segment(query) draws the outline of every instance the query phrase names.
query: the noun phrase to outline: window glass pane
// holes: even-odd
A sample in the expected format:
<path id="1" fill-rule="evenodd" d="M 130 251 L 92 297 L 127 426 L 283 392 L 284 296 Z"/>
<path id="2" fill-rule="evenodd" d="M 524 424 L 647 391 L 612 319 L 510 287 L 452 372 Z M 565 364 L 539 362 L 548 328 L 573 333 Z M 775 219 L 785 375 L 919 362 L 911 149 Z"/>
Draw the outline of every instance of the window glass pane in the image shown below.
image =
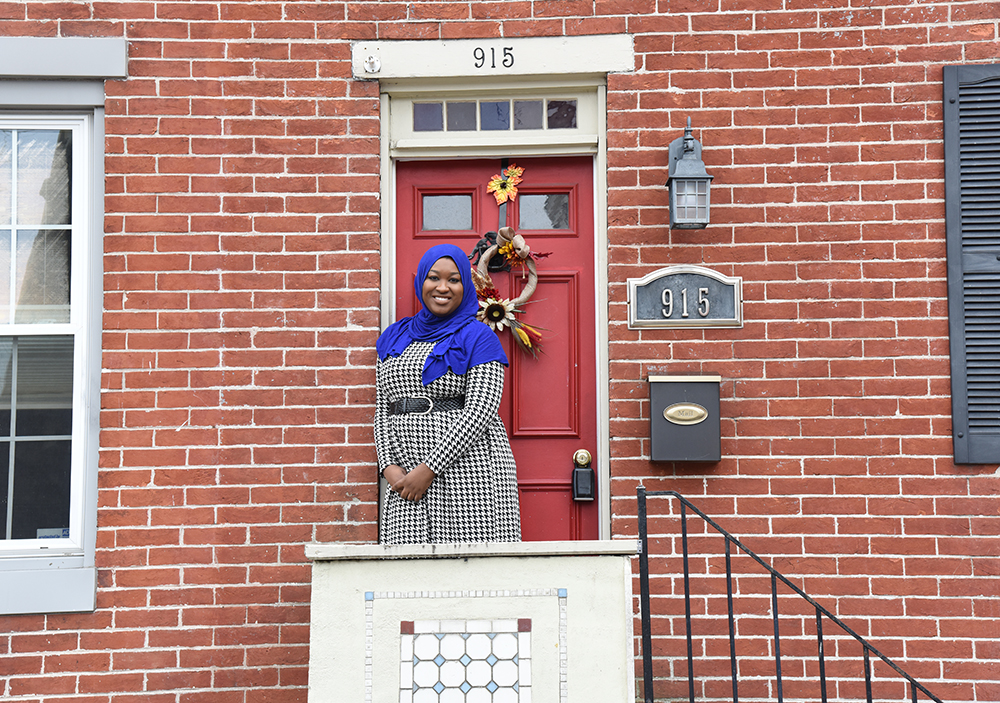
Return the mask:
<path id="1" fill-rule="evenodd" d="M 462 195 L 423 195 L 422 200 L 422 230 L 472 230 L 472 196 L 468 194 Z"/>
<path id="2" fill-rule="evenodd" d="M 476 130 L 476 102 L 447 102 L 447 123 L 449 131 L 463 131 Z"/>
<path id="3" fill-rule="evenodd" d="M 510 130 L 510 106 L 509 101 L 495 102 L 484 102 L 480 102 L 481 130 Z"/>
<path id="4" fill-rule="evenodd" d="M 518 229 L 531 229 L 540 230 L 569 228 L 569 193 L 555 193 L 553 194 L 521 194 L 518 199 L 519 205 L 519 224 Z"/>
<path id="5" fill-rule="evenodd" d="M 9 438 L 11 434 L 11 405 L 13 382 L 13 359 L 14 337 L 0 337 L 0 437 Z M 0 486 L 7 486 L 4 482 Z"/>
<path id="6" fill-rule="evenodd" d="M 547 109 L 548 123 L 548 129 L 571 128 L 576 128 L 577 104 L 577 100 L 549 100 Z"/>
<path id="7" fill-rule="evenodd" d="M 0 490 L 3 494 L 1 510 L 5 536 L 10 539 L 30 539 L 68 536 L 70 496 L 71 450 L 72 414 L 73 388 L 73 336 L 0 338 L 0 434 L 5 441 L 0 442 Z M 11 444 L 9 431 L 12 414 L 15 418 L 16 440 Z M 12 392 L 15 396 L 13 413 L 11 409 Z M 13 470 L 9 465 L 13 454 Z"/>
<path id="8" fill-rule="evenodd" d="M 443 107 L 442 103 L 415 103 L 413 106 L 413 127 L 414 131 L 443 131 Z"/>
<path id="9" fill-rule="evenodd" d="M 70 318 L 70 232 L 66 230 L 22 230 L 17 232 L 15 323 L 51 323 L 68 322 Z"/>
<path id="10" fill-rule="evenodd" d="M 0 323 L 10 323 L 10 316 L 11 246 L 11 234 L 10 230 L 0 230 Z"/>
<path id="11" fill-rule="evenodd" d="M 72 431 L 72 408 L 29 408 L 19 407 L 16 416 L 16 432 L 19 437 L 24 435 L 39 436 L 70 435 Z"/>
<path id="12" fill-rule="evenodd" d="M 71 159 L 72 132 L 68 130 L 24 130 L 17 133 L 17 225 L 37 225 L 70 224 Z"/>
<path id="13" fill-rule="evenodd" d="M 28 539 L 69 536 L 63 531 L 69 529 L 70 495 L 71 443 L 67 440 L 53 441 L 20 441 L 16 443 L 14 454 L 13 500 L 8 513 L 11 524 L 11 539 Z"/>
<path id="14" fill-rule="evenodd" d="M 10 515 L 8 508 L 9 504 L 10 483 L 9 464 L 10 442 L 0 442 L 0 539 L 8 539 L 8 526 Z"/>
<path id="15" fill-rule="evenodd" d="M 542 129 L 543 125 L 543 103 L 540 99 L 533 101 L 514 101 L 514 129 Z"/>
<path id="16" fill-rule="evenodd" d="M 73 363 L 73 338 L 69 336 L 47 337 L 17 337 L 16 364 L 16 437 L 35 436 L 68 435 L 72 432 Z"/>
<path id="17" fill-rule="evenodd" d="M 0 130 L 0 226 L 8 226 L 11 222 L 11 201 L 13 177 L 12 131 L 8 130 Z"/>

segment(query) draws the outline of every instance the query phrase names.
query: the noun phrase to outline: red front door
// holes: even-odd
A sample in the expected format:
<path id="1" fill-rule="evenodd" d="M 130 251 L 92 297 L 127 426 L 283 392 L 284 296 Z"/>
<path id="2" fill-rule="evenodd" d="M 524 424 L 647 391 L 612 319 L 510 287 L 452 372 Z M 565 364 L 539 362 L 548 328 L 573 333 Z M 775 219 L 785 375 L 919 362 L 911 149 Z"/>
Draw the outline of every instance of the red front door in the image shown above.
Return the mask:
<path id="1" fill-rule="evenodd" d="M 508 225 L 524 236 L 533 252 L 551 253 L 537 261 L 539 286 L 520 317 L 526 323 L 543 331 L 542 351 L 536 359 L 516 348 L 507 329 L 499 334 L 511 363 L 500 412 L 509 434 L 518 469 L 523 539 L 528 540 L 597 539 L 599 530 L 598 501 L 573 501 L 571 485 L 574 451 L 584 449 L 597 457 L 597 440 L 593 164 L 592 157 L 509 158 L 524 170 L 517 198 L 502 211 L 486 188 L 492 176 L 501 172 L 501 160 L 437 161 L 406 161 L 397 163 L 396 319 L 413 314 L 419 304 L 413 292 L 413 272 L 422 253 L 433 244 L 450 241 L 469 253 L 483 234 Z M 518 272 L 491 274 L 500 294 L 511 299 L 519 293 L 524 282 Z"/>

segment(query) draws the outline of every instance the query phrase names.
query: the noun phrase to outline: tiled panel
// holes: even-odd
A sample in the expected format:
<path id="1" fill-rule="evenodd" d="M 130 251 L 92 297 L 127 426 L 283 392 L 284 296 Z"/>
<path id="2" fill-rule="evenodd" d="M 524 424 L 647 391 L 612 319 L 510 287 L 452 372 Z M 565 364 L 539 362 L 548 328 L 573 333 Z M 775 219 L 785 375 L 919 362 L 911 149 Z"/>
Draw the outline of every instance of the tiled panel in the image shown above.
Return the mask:
<path id="1" fill-rule="evenodd" d="M 400 703 L 531 703 L 531 664 L 530 619 L 507 620 L 437 621 L 405 621 L 401 623 L 400 664 Z"/>
<path id="2" fill-rule="evenodd" d="M 507 619 L 433 620 L 404 620 L 399 622 L 399 703 L 532 703 L 531 619 L 512 617 Z M 366 623 L 365 700 L 371 702 L 374 671 L 373 650 L 375 601 L 382 599 L 515 598 L 549 597 L 559 599 L 559 703 L 567 701 L 566 614 L 567 589 L 531 589 L 518 591 L 365 592 Z M 380 680 L 386 672 L 377 672 Z"/>

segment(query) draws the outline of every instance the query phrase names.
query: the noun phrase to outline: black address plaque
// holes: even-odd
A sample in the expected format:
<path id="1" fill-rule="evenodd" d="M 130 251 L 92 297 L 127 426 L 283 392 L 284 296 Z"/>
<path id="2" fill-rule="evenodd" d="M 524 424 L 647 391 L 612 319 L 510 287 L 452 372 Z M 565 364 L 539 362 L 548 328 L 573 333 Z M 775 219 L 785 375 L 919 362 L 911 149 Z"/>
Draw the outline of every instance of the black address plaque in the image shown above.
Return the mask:
<path id="1" fill-rule="evenodd" d="M 690 265 L 677 265 L 655 271 L 639 279 L 628 279 L 628 328 L 728 327 L 742 327 L 742 278 L 729 277 L 707 268 Z"/>

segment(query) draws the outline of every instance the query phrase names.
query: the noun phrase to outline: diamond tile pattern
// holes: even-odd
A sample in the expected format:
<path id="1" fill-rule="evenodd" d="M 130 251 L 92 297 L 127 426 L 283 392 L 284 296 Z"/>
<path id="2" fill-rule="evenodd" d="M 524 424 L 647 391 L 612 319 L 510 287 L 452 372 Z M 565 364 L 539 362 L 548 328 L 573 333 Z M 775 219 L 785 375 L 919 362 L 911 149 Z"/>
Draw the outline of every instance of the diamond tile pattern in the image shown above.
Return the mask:
<path id="1" fill-rule="evenodd" d="M 401 627 L 401 676 L 400 703 L 531 703 L 531 677 L 530 620 L 414 621 Z"/>

